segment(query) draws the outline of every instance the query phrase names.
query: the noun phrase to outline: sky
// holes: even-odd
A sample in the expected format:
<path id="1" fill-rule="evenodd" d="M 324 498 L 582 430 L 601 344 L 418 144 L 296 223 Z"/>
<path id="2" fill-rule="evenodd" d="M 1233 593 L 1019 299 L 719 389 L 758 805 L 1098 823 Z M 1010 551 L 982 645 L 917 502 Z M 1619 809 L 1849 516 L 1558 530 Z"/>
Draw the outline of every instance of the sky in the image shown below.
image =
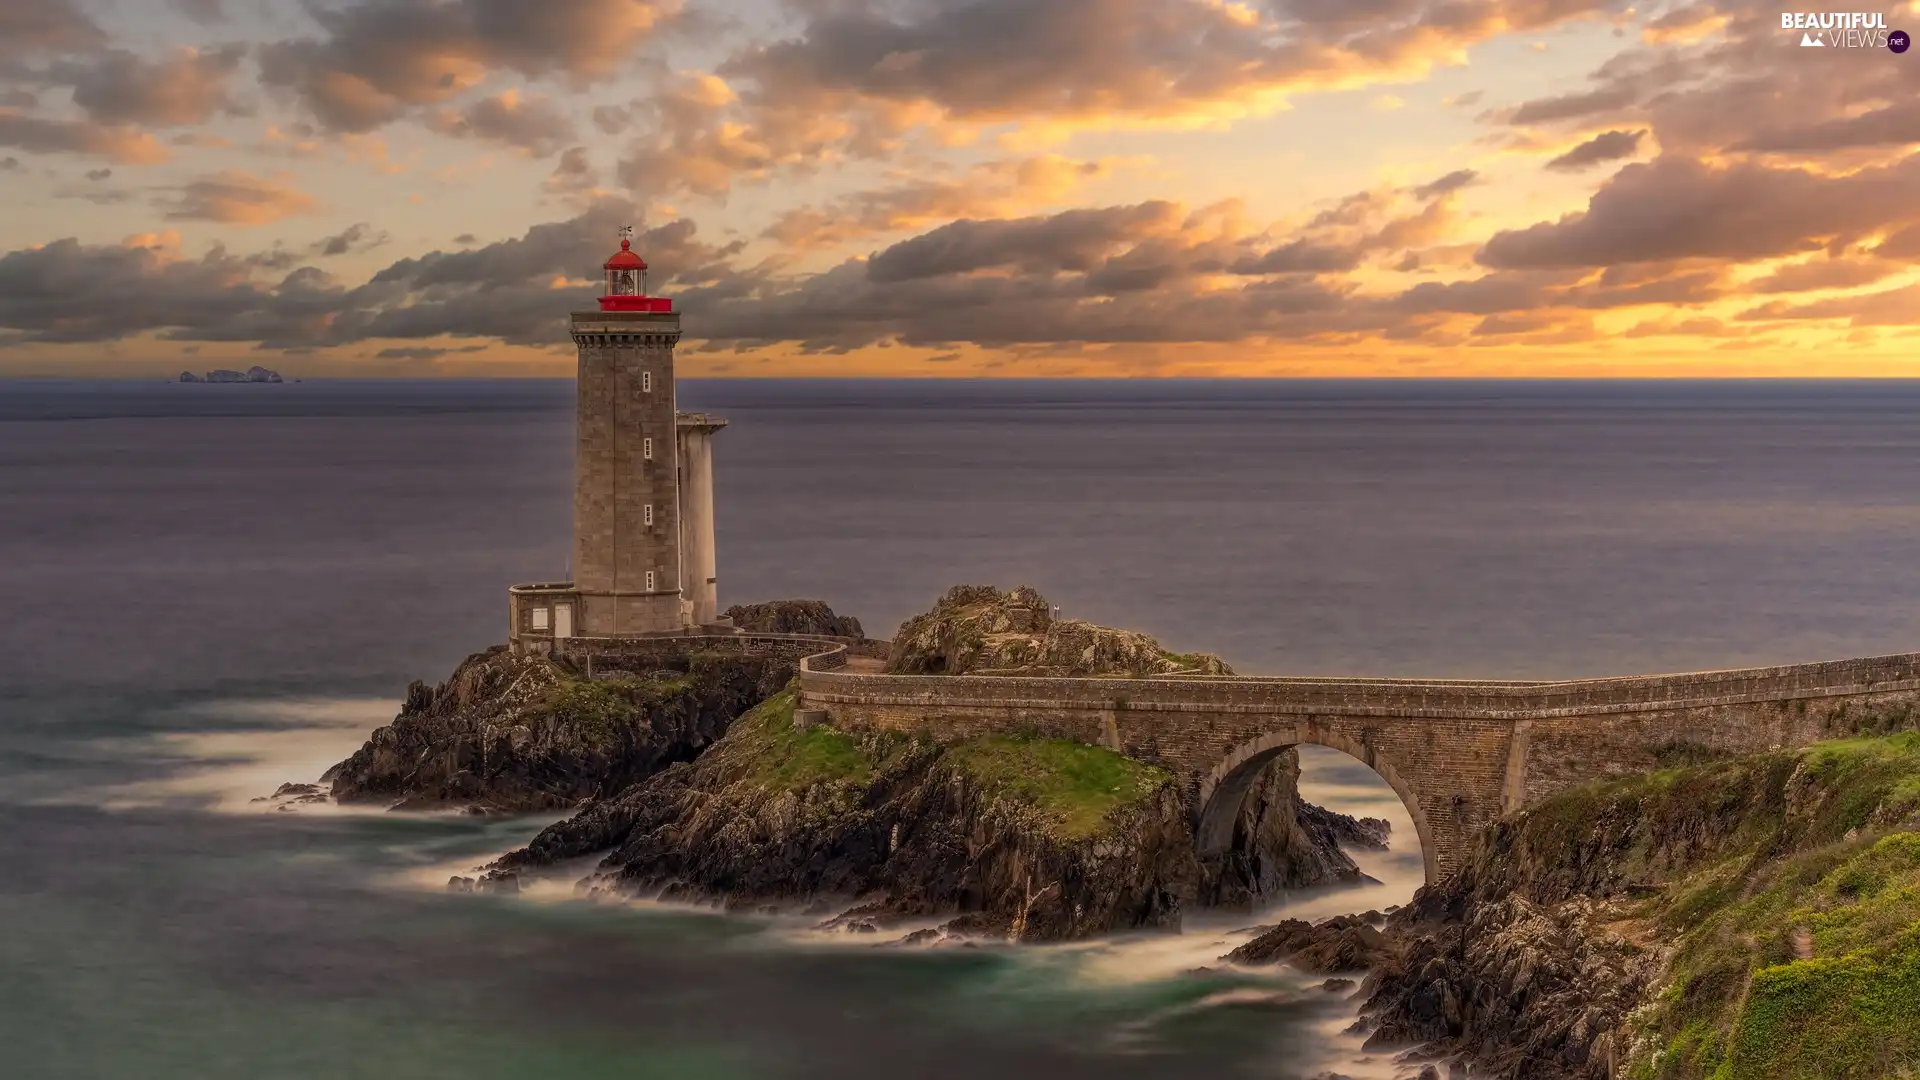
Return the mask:
<path id="1" fill-rule="evenodd" d="M 567 376 L 574 365 L 566 314 L 589 307 L 624 224 L 685 319 L 679 371 L 691 376 L 1920 376 L 1920 49 L 1899 55 L 1868 34 L 1783 29 L 1782 1 L 1444 0 L 0 0 L 0 375 L 145 377 L 257 364 L 306 377 Z M 1889 30 L 1920 30 L 1919 1 L 1872 9 Z"/>

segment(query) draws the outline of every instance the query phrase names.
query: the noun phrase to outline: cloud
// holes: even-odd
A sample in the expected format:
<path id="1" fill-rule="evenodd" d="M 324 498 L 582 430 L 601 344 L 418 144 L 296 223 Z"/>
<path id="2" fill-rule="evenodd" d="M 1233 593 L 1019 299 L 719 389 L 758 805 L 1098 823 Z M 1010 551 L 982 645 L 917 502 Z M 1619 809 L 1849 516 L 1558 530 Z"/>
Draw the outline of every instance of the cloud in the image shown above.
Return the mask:
<path id="1" fill-rule="evenodd" d="M 226 170 L 214 175 L 198 178 L 179 188 L 179 198 L 164 203 L 167 220 L 201 220 L 248 227 L 264 225 L 313 211 L 318 206 L 314 198 L 292 187 L 238 170 Z"/>
<path id="2" fill-rule="evenodd" d="M 215 24 L 225 19 L 224 0 L 169 0 L 172 6 L 194 21 L 203 24 Z"/>
<path id="3" fill-rule="evenodd" d="M 315 244 L 312 250 L 313 254 L 323 257 L 335 257 L 384 245 L 390 238 L 386 232 L 375 232 L 370 224 L 365 222 L 352 225 L 339 234 L 326 238 Z"/>
<path id="4" fill-rule="evenodd" d="M 1782 301 L 1775 301 L 1741 313 L 1738 318 L 1748 321 L 1800 320 L 1846 320 L 1851 327 L 1912 325 L 1915 310 L 1920 310 L 1920 285 L 1910 285 L 1878 292 L 1828 299 L 1795 305 Z"/>
<path id="5" fill-rule="evenodd" d="M 129 127 L 101 125 L 90 121 L 51 119 L 33 116 L 14 109 L 0 108 L 0 145 L 38 153 L 63 152 L 102 157 L 122 164 L 155 164 L 169 160 L 168 150 L 152 136 Z"/>
<path id="6" fill-rule="evenodd" d="M 586 146 L 575 146 L 564 151 L 544 185 L 549 192 L 568 197 L 575 197 L 595 190 L 598 184 L 599 174 L 590 159 Z"/>
<path id="7" fill-rule="evenodd" d="M 677 10 L 676 0 L 544 0 L 538 4 L 517 0 L 374 0 L 343 9 L 310 8 L 325 36 L 284 41 L 262 46 L 259 55 L 263 81 L 294 94 L 328 130 L 365 132 L 398 118 L 414 107 L 444 103 L 475 87 L 496 69 L 510 71 L 531 79 L 554 74 L 584 83 L 616 74 L 642 42 Z"/>
<path id="8" fill-rule="evenodd" d="M 473 137 L 498 141 L 535 157 L 545 157 L 557 152 L 577 136 L 570 117 L 544 96 L 525 97 L 511 89 L 494 96 L 483 98 L 461 110 L 443 109 L 429 116 L 428 126 L 440 134 L 456 137 Z"/>
<path id="9" fill-rule="evenodd" d="M 1606 162 L 1634 156 L 1647 131 L 1643 129 L 1638 131 L 1614 130 L 1601 133 L 1549 161 L 1545 168 L 1561 171 L 1577 171 Z"/>
<path id="10" fill-rule="evenodd" d="M 1037 142 L 1085 128 L 1205 125 L 1281 109 L 1290 95 L 1418 78 L 1437 66 L 1459 62 L 1466 46 L 1514 30 L 1540 27 L 1624 6 L 1619 0 L 1378 0 L 1336 12 L 1300 4 L 1280 5 L 1267 18 L 1251 5 L 1210 0 L 951 0 L 882 10 L 878 5 L 824 4 L 803 7 L 812 16 L 796 37 L 746 48 L 642 110 L 656 113 L 627 157 L 622 176 L 635 189 L 723 193 L 735 179 L 759 179 L 778 169 L 804 170 L 843 157 L 886 157 L 917 131 L 941 140 L 963 139 L 991 125 L 1022 124 L 1017 137 Z M 607 113 L 608 130 L 618 130 L 627 118 Z M 1390 16 L 1358 17 L 1352 12 L 1392 12 Z"/>
<path id="11" fill-rule="evenodd" d="M 784 213 L 762 234 L 793 250 L 834 246 L 859 238 L 887 234 L 958 218 L 1000 217 L 1064 197 L 1081 183 L 1111 173 L 1111 163 L 1074 160 L 1054 155 L 998 160 L 977 165 L 958 177 L 906 180 L 886 187 L 844 195 L 822 206 L 795 208 Z"/>
<path id="12" fill-rule="evenodd" d="M 98 26 L 69 0 L 0 0 L 0 56 L 21 55 L 37 52 L 77 52 L 98 48 L 105 40 L 105 36 Z"/>
<path id="13" fill-rule="evenodd" d="M 65 63 L 53 69 L 54 78 L 72 84 L 74 103 L 84 109 L 93 120 L 102 124 L 183 125 L 203 123 L 217 113 L 235 114 L 244 111 L 228 96 L 227 85 L 246 54 L 243 46 L 226 46 L 207 50 L 179 49 L 158 61 L 149 61 L 124 50 L 112 50 L 80 62 Z"/>
<path id="14" fill-rule="evenodd" d="M 1459 169 L 1444 175 L 1431 182 L 1414 187 L 1412 191 L 1415 196 L 1422 199 L 1430 199 L 1453 193 L 1473 183 L 1480 175 L 1473 169 Z"/>
<path id="15" fill-rule="evenodd" d="M 1901 270 L 1899 264 L 1883 261 L 1819 258 L 1811 261 L 1781 267 L 1766 276 L 1745 285 L 1744 290 L 1760 294 L 1802 292 L 1819 290 L 1852 288 L 1873 283 Z"/>
<path id="16" fill-rule="evenodd" d="M 1500 232 L 1488 240 L 1476 258 L 1486 266 L 1505 268 L 1587 266 L 1685 258 L 1758 259 L 1810 251 L 1838 239 L 1858 238 L 1886 225 L 1920 218 L 1920 155 L 1843 176 L 1824 176 L 1803 168 L 1777 167 L 1745 162 L 1716 167 L 1670 153 L 1649 162 L 1625 167 L 1593 195 L 1586 211 L 1522 229 Z"/>

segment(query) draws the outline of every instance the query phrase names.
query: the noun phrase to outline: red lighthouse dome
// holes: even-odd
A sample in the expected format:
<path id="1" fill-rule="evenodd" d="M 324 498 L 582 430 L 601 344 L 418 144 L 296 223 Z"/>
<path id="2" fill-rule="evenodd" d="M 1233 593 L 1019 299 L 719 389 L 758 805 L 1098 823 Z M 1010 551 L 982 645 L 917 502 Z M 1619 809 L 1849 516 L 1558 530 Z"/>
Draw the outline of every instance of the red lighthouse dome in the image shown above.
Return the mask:
<path id="1" fill-rule="evenodd" d="M 631 226 L 622 229 L 621 249 L 604 263 L 605 279 L 605 291 L 599 302 L 602 311 L 672 312 L 671 299 L 647 296 L 646 278 L 648 263 L 631 249 Z"/>

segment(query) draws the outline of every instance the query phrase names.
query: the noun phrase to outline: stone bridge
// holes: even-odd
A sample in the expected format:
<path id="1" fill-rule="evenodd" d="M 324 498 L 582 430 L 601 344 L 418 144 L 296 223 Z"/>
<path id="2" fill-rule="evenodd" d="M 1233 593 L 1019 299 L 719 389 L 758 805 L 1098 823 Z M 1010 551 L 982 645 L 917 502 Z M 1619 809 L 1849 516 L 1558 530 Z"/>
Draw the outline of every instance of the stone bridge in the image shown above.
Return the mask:
<path id="1" fill-rule="evenodd" d="M 1920 654 L 1743 670 L 1553 682 L 1227 677 L 1087 678 L 886 675 L 835 647 L 801 661 L 801 707 L 824 710 L 835 727 L 931 731 L 941 738 L 1027 732 L 1105 746 L 1171 770 L 1185 779 L 1202 852 L 1229 846 L 1239 808 L 1255 776 L 1276 754 L 1303 743 L 1332 747 L 1366 763 L 1399 794 L 1417 830 L 1430 883 L 1460 864 L 1476 829 L 1496 817 L 1584 781 L 1651 770 L 1686 753 L 1760 751 L 1854 733 L 1864 719 L 1906 714 L 1920 694 Z"/>

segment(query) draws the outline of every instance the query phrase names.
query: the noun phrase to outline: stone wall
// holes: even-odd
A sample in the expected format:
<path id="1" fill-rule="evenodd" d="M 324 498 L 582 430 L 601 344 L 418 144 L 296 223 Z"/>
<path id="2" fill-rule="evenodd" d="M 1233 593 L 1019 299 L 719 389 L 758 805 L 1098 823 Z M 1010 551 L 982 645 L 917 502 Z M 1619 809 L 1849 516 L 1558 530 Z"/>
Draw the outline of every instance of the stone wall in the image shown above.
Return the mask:
<path id="1" fill-rule="evenodd" d="M 980 676 L 893 676 L 845 670 L 846 653 L 835 651 L 802 661 L 803 706 L 824 710 L 836 726 L 926 731 L 952 739 L 1018 731 L 1106 746 L 1185 776 L 1203 847 L 1237 809 L 1246 784 L 1274 754 L 1302 742 L 1336 748 L 1367 763 L 1401 795 L 1420 835 L 1430 880 L 1454 866 L 1474 830 L 1493 818 L 1576 783 L 1658 767 L 1679 755 L 1757 751 L 1851 733 L 1863 717 L 1920 706 L 1920 653 L 1763 669 L 1558 682 L 1357 679 L 1177 678 L 1048 678 Z"/>

